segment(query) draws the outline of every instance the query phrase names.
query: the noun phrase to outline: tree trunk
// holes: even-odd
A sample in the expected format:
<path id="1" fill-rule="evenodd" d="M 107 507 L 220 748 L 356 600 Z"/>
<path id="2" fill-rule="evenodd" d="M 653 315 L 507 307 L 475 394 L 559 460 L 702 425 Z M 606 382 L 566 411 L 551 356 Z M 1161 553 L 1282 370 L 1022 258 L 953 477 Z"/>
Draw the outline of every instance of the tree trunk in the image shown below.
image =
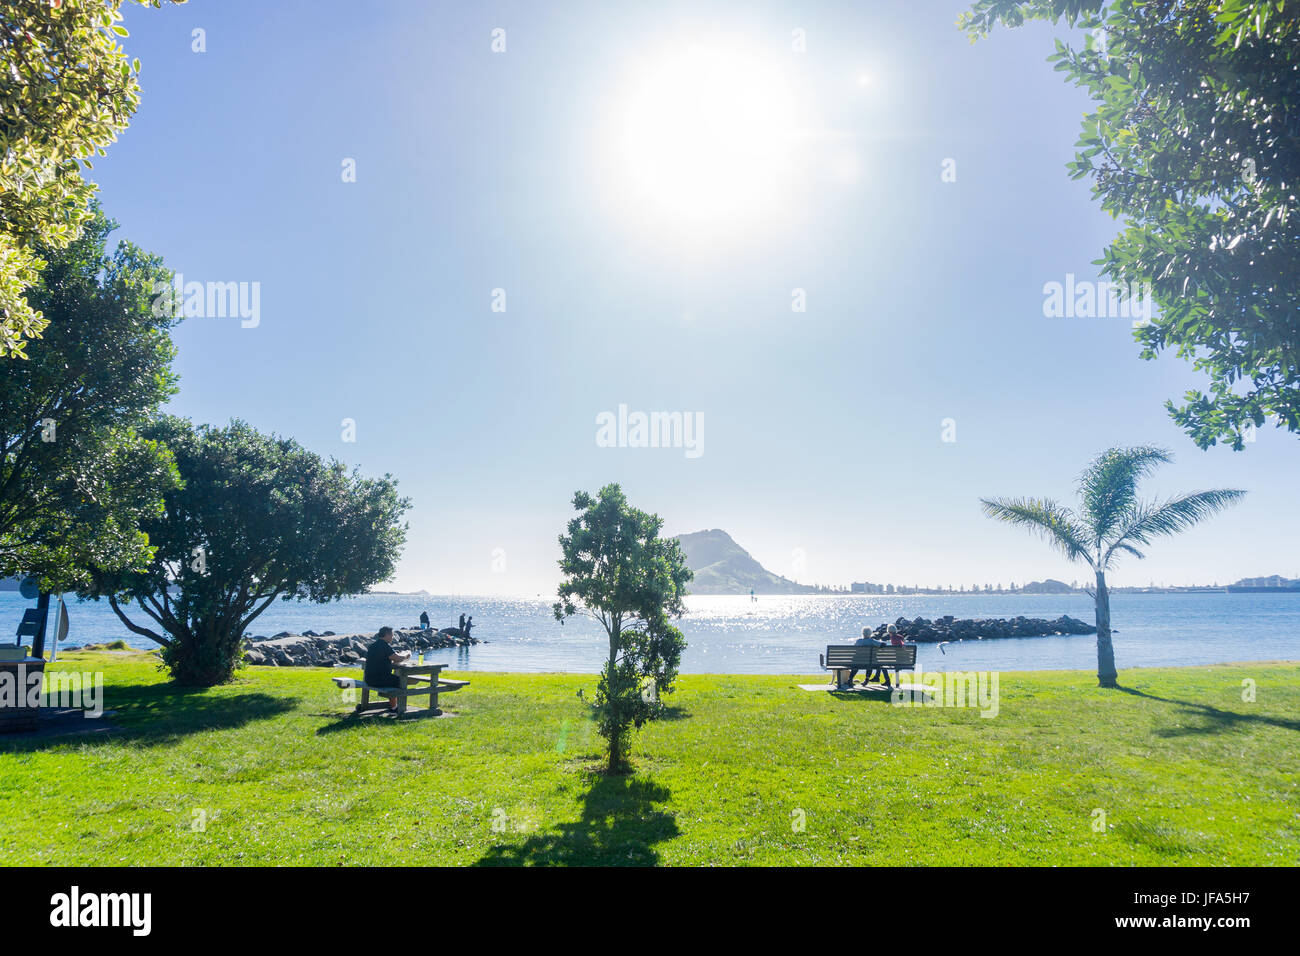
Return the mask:
<path id="1" fill-rule="evenodd" d="M 608 667 L 609 680 L 612 684 L 615 680 L 618 645 L 621 637 L 621 629 L 617 620 L 610 632 L 610 643 Z M 620 734 L 616 733 L 610 737 L 609 746 L 608 773 L 617 773 L 622 767 L 622 754 L 620 750 Z M 606 704 L 612 706 L 618 706 L 617 702 L 611 699 Z"/>
<path id="2" fill-rule="evenodd" d="M 1096 595 L 1097 655 L 1098 659 L 1097 674 L 1100 687 L 1109 688 L 1118 687 L 1111 635 L 1109 597 L 1103 571 L 1097 570 L 1096 575 Z"/>

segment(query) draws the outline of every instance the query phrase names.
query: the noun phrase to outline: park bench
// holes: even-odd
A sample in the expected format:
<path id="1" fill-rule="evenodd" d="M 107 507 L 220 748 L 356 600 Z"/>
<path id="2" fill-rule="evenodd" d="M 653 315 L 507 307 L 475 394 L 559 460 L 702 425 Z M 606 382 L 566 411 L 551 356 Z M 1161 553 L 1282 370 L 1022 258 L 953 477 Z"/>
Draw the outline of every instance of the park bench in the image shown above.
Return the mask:
<path id="1" fill-rule="evenodd" d="M 468 685 L 468 681 L 440 677 L 440 672 L 446 664 L 398 664 L 394 669 L 399 681 L 398 687 L 373 687 L 361 679 L 345 677 L 332 677 L 333 682 L 341 688 L 361 690 L 361 698 L 355 709 L 356 713 L 388 707 L 387 702 L 370 702 L 370 692 L 388 699 L 398 699 L 397 711 L 399 715 L 405 715 L 407 699 L 411 697 L 429 696 L 429 714 L 435 716 L 442 715 L 437 701 L 440 694 L 456 691 Z"/>
<path id="2" fill-rule="evenodd" d="M 818 656 L 823 668 L 832 672 L 833 683 L 838 687 L 846 687 L 850 670 L 860 670 L 869 675 L 878 669 L 895 671 L 895 683 L 898 683 L 898 671 L 915 669 L 917 645 L 888 646 L 851 644 L 847 645 L 828 645 L 825 654 Z"/>

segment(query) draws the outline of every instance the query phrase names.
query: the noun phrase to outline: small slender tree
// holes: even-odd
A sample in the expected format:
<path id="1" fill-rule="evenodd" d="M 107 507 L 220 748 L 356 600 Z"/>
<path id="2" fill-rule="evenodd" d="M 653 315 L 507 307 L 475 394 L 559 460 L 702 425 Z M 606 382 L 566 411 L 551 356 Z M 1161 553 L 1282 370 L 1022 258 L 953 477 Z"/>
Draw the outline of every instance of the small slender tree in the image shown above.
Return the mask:
<path id="1" fill-rule="evenodd" d="M 1245 490 L 1227 489 L 1195 492 L 1160 501 L 1139 499 L 1137 484 L 1157 466 L 1172 461 L 1170 452 L 1149 445 L 1127 448 L 1111 448 L 1095 458 L 1077 480 L 1081 506 L 1077 512 L 1046 498 L 981 499 L 983 510 L 990 517 L 1037 532 L 1071 561 L 1082 561 L 1094 570 L 1099 686 L 1111 688 L 1118 686 L 1111 635 L 1109 600 L 1105 574 L 1122 554 L 1143 558 L 1139 545 L 1145 547 L 1153 538 L 1183 531 L 1244 497 Z"/>
<path id="2" fill-rule="evenodd" d="M 568 522 L 567 534 L 560 536 L 562 579 L 553 613 L 560 622 L 581 611 L 600 623 L 608 636 L 608 653 L 599 682 L 596 703 L 600 732 L 609 743 L 607 766 L 611 774 L 626 770 L 631 731 L 652 717 L 659 705 L 642 694 L 644 678 L 654 678 L 658 694 L 670 691 L 685 640 L 669 620 L 684 613 L 685 586 L 692 578 L 678 540 L 659 537 L 663 519 L 631 507 L 618 484 L 603 487 L 596 498 L 579 490 L 572 499 L 577 515 Z"/>

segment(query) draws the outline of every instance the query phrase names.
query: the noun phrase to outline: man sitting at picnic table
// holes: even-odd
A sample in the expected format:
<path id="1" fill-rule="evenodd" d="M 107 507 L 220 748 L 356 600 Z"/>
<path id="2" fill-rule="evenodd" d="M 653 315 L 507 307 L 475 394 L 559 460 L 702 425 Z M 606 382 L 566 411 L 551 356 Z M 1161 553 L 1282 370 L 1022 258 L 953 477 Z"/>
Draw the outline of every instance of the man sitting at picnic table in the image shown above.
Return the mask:
<path id="1" fill-rule="evenodd" d="M 392 646 L 395 635 L 393 628 L 389 626 L 382 626 L 378 632 L 373 643 L 368 647 L 363 675 L 364 683 L 373 688 L 396 688 L 400 685 L 397 676 L 393 673 L 392 666 L 409 658 L 409 652 L 395 651 Z M 396 710 L 399 702 L 395 696 L 389 699 L 389 710 Z"/>

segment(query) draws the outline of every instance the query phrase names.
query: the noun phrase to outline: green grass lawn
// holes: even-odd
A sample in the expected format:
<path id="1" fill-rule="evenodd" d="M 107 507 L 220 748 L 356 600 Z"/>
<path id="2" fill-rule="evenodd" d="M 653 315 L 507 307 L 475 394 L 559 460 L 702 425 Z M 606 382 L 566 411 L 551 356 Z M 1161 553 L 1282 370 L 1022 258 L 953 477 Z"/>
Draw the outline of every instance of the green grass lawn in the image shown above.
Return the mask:
<path id="1" fill-rule="evenodd" d="M 353 719 L 325 670 L 249 668 L 231 686 L 185 691 L 167 685 L 150 654 L 80 653 L 61 661 L 64 670 L 103 670 L 115 734 L 0 743 L 0 862 L 7 864 L 829 864 L 1300 864 L 1300 665 L 1280 663 L 1121 671 L 1122 691 L 1102 691 L 1082 672 L 1003 673 L 998 716 L 986 719 L 971 709 L 894 707 L 887 700 L 807 692 L 796 687 L 823 677 L 696 675 L 681 677 L 670 716 L 636 735 L 634 776 L 608 778 L 594 772 L 601 746 L 577 691 L 592 695 L 594 676 L 470 674 L 471 686 L 443 699 L 454 719 Z M 1255 702 L 1241 700 L 1246 678 L 1256 681 Z"/>

